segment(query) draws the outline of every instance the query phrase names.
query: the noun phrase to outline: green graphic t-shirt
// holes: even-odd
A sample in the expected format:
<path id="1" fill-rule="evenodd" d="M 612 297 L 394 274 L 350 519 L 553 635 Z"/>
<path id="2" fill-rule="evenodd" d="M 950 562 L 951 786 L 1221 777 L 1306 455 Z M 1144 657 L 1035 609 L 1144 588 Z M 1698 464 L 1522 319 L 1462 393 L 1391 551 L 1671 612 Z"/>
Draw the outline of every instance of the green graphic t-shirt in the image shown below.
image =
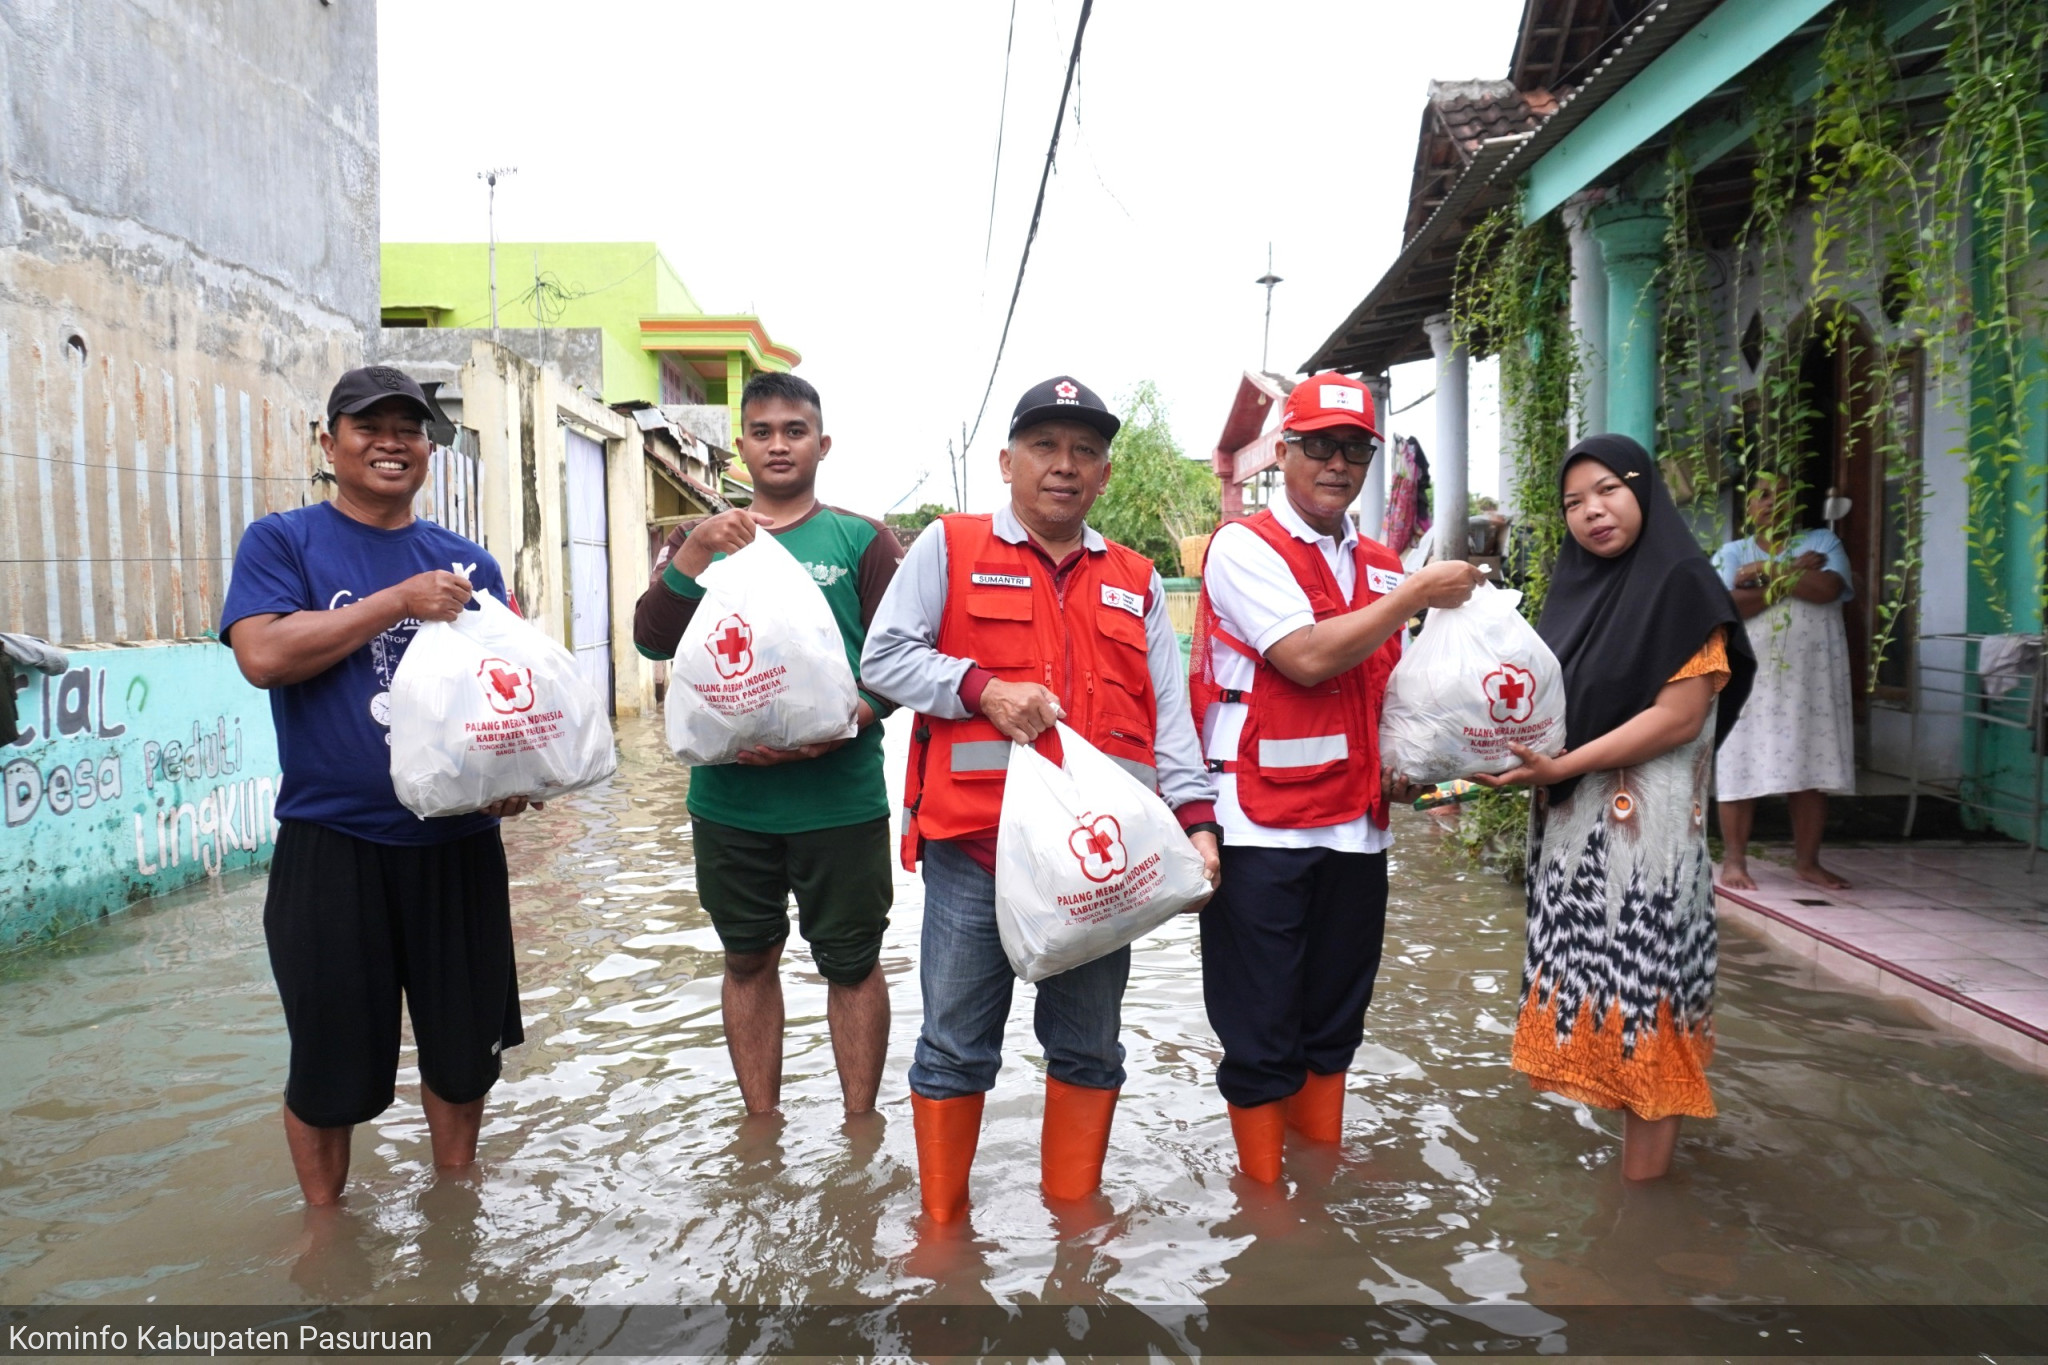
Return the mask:
<path id="1" fill-rule="evenodd" d="M 762 833 L 787 834 L 865 822 L 889 816 L 879 723 L 875 723 L 838 749 L 818 758 L 761 768 L 730 764 L 692 768 L 686 806 L 692 814 L 717 823 Z M 770 532 L 810 572 L 834 612 L 856 680 L 866 630 L 904 552 L 892 533 L 877 521 L 820 503 L 803 520 Z M 636 608 L 635 643 L 643 655 L 658 660 L 670 659 L 705 590 L 671 562 L 691 528 L 678 526 L 671 534 L 658 571 Z M 863 689 L 860 694 L 880 719 L 892 708 Z"/>

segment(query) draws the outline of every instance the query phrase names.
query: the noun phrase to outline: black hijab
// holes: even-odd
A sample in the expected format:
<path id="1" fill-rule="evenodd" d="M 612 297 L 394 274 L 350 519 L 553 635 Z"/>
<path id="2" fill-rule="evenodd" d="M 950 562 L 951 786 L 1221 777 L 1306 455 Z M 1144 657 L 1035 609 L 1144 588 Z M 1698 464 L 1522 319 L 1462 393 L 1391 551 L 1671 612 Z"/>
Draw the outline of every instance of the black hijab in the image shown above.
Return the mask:
<path id="1" fill-rule="evenodd" d="M 1715 626 L 1724 626 L 1731 679 L 1719 696 L 1715 745 L 1726 739 L 1749 692 L 1756 666 L 1739 611 L 1662 485 L 1656 464 L 1638 443 L 1623 435 L 1590 436 L 1570 449 L 1559 472 L 1560 492 L 1566 472 L 1581 460 L 1592 459 L 1612 470 L 1635 495 L 1644 515 L 1640 532 L 1630 548 L 1611 560 L 1594 554 L 1566 534 L 1537 631 L 1560 660 L 1567 696 L 1567 744 L 1578 748 L 1618 727 L 1651 706 L 1662 687 L 1703 646 Z M 1562 798 L 1576 786 L 1576 779 L 1553 786 L 1552 797 Z"/>

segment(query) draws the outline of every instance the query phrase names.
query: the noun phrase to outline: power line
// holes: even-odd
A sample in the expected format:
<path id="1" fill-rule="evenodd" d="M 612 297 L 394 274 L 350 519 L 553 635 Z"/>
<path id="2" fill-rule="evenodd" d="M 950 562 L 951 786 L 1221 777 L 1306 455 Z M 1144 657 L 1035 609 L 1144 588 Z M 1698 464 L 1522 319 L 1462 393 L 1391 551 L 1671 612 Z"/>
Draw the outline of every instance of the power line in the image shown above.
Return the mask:
<path id="1" fill-rule="evenodd" d="M 1092 0 L 1083 0 L 1054 128 L 1051 136 L 1031 219 L 1022 251 L 1017 275 L 990 376 L 966 446 L 970 447 L 986 412 L 1021 292 L 1031 248 L 1039 227 L 1050 177 L 1053 170 L 1061 131 L 1081 52 L 1083 38 L 1092 8 Z"/>
<path id="2" fill-rule="evenodd" d="M 984 279 L 990 256 L 1002 151 L 1006 124 L 1007 95 L 1014 38 L 1014 24 L 1016 12 L 1016 0 L 1012 0 L 1006 49 L 1001 104 L 999 108 L 999 124 L 995 152 L 984 259 Z"/>
<path id="3" fill-rule="evenodd" d="M 156 468 L 115 463 L 99 464 L 86 460 L 38 455 L 0 449 L 0 457 L 113 472 L 135 473 L 156 477 L 192 478 L 206 480 L 224 479 L 234 482 L 274 482 L 300 484 L 307 482 L 311 476 L 282 476 L 238 473 L 232 470 Z"/>

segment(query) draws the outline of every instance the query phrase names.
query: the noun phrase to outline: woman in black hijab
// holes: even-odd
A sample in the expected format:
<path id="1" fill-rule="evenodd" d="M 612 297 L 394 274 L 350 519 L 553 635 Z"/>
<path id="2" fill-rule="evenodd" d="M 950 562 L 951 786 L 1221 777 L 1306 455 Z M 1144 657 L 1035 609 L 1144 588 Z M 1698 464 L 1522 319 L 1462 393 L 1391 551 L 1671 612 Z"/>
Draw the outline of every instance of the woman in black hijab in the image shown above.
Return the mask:
<path id="1" fill-rule="evenodd" d="M 1716 1112 L 1703 1072 L 1713 1048 L 1711 1017 L 1717 943 L 1704 819 L 1713 750 L 1737 716 L 1756 669 L 1736 606 L 1662 486 L 1655 463 L 1635 440 L 1608 434 L 1583 440 L 1568 453 L 1559 478 L 1567 530 L 1538 630 L 1562 664 L 1567 696 L 1567 751 L 1550 758 L 1516 746 L 1524 766 L 1479 783 L 1534 786 L 1528 853 L 1528 945 L 1512 1061 L 1537 1088 L 1624 1112 L 1623 1176 L 1649 1180 L 1667 1173 L 1682 1116 L 1711 1117 Z"/>

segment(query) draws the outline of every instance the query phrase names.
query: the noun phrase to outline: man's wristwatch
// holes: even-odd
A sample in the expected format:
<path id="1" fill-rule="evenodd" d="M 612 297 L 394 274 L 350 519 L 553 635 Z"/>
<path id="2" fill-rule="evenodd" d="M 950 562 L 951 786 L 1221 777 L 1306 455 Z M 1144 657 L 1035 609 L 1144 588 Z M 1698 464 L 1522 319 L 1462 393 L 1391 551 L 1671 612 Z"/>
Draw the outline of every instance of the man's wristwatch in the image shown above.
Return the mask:
<path id="1" fill-rule="evenodd" d="M 1191 836 L 1199 832 L 1207 832 L 1213 834 L 1221 845 L 1225 834 L 1219 823 L 1212 821 L 1203 821 L 1187 826 L 1183 829 L 1184 834 Z"/>

